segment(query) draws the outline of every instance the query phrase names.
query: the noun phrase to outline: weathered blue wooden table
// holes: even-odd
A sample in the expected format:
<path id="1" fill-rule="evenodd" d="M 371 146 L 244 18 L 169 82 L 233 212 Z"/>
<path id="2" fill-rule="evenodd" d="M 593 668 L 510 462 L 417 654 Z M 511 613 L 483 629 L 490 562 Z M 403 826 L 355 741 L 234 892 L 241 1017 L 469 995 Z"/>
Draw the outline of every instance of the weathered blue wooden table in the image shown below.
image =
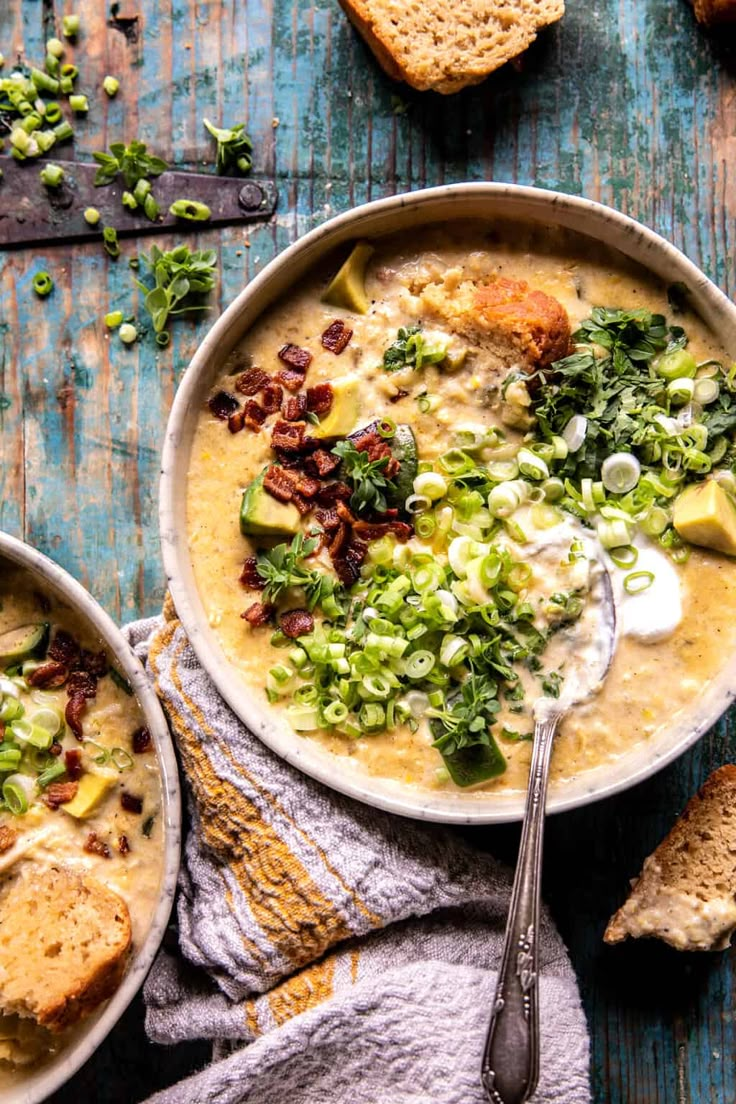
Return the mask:
<path id="1" fill-rule="evenodd" d="M 450 98 L 416 94 L 387 80 L 348 25 L 335 0 L 122 0 L 117 24 L 99 2 L 64 0 L 63 11 L 78 10 L 84 27 L 78 48 L 85 90 L 98 89 L 107 72 L 123 79 L 117 100 L 96 93 L 88 119 L 77 127 L 76 157 L 85 158 L 117 139 L 138 137 L 177 166 L 195 168 L 213 157 L 202 119 L 245 121 L 254 141 L 254 175 L 279 180 L 280 202 L 276 219 L 258 228 L 203 231 L 195 240 L 220 252 L 220 280 L 213 315 L 287 243 L 331 214 L 370 198 L 435 183 L 473 179 L 519 181 L 586 195 L 625 210 L 670 238 L 729 293 L 736 288 L 736 83 L 736 52 L 723 32 L 709 37 L 696 27 L 686 0 L 568 0 L 568 14 L 524 58 L 520 72 L 508 67 L 477 88 Z M 175 324 L 171 347 L 159 351 L 150 336 L 129 349 L 108 336 L 101 318 L 109 309 L 134 310 L 136 299 L 128 265 L 110 261 L 98 245 L 57 246 L 0 255 L 0 526 L 40 547 L 84 582 L 113 615 L 124 620 L 159 610 L 163 596 L 156 514 L 159 449 L 174 388 L 209 321 Z M 611 801 L 551 821 L 545 890 L 578 972 L 591 1029 L 594 1096 L 600 1104 L 731 1104 L 736 1100 L 736 1020 L 733 952 L 683 957 L 655 945 L 603 948 L 600 933 L 631 877 L 705 774 L 736 754 L 732 720 L 726 719 L 696 748 L 653 780 Z M 133 1103 L 207 1059 L 204 1047 L 163 1050 L 146 1043 L 138 1001 L 97 1055 L 57 1099 Z M 39 60 L 63 10 L 54 0 L 1 0 L 0 51 Z M 517 830 L 476 831 L 475 841 L 513 859 Z M 42 268 L 53 274 L 57 289 L 42 303 L 30 289 L 34 273 Z M 124 255 L 149 246 L 143 238 L 124 247 Z"/>

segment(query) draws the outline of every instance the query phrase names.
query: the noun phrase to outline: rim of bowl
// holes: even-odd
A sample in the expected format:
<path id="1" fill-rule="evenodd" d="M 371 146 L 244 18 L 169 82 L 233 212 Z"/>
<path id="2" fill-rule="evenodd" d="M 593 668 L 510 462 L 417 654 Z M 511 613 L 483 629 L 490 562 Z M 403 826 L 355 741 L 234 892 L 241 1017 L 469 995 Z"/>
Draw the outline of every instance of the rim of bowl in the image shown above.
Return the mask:
<path id="1" fill-rule="evenodd" d="M 668 284 L 681 279 L 687 286 L 695 313 L 726 343 L 736 344 L 736 306 L 678 248 L 640 222 L 594 200 L 527 186 L 487 182 L 453 184 L 394 195 L 355 207 L 322 223 L 283 250 L 249 282 L 211 328 L 194 355 L 180 383 L 170 413 L 162 454 L 159 514 L 163 562 L 174 605 L 198 659 L 229 706 L 267 746 L 287 762 L 331 788 L 380 809 L 418 819 L 457 824 L 487 824 L 521 820 L 526 795 L 520 791 L 509 794 L 478 791 L 458 795 L 415 789 L 352 768 L 343 758 L 333 755 L 274 720 L 228 661 L 207 622 L 193 574 L 186 525 L 185 494 L 192 433 L 187 433 L 188 419 L 196 418 L 198 393 L 204 379 L 213 382 L 223 348 L 227 354 L 269 307 L 285 294 L 289 284 L 339 246 L 360 237 L 382 237 L 416 227 L 428 228 L 442 219 L 483 221 L 475 206 L 487 202 L 487 216 L 565 227 L 616 249 Z M 550 785 L 547 813 L 562 812 L 614 795 L 649 777 L 691 747 L 719 718 L 736 695 L 729 685 L 736 677 L 736 654 L 730 666 L 721 671 L 701 699 L 698 721 L 668 727 L 645 755 L 643 742 L 622 755 L 633 767 L 620 777 L 598 781 L 599 767 L 586 773 L 589 784 L 570 792 L 566 784 Z M 240 321 L 254 299 L 263 300 L 248 323 Z M 371 230 L 372 225 L 392 216 L 397 225 Z M 464 201 L 474 206 L 472 215 L 462 210 Z M 285 278 L 283 273 L 293 268 L 296 275 Z"/>
<path id="2" fill-rule="evenodd" d="M 177 764 L 168 727 L 162 708 L 139 660 L 115 623 L 83 586 L 55 562 L 26 543 L 0 531 L 0 555 L 41 578 L 86 621 L 114 655 L 131 684 L 153 737 L 161 773 L 163 841 L 163 867 L 157 902 L 147 934 L 132 959 L 120 985 L 99 1014 L 90 1021 L 87 1028 L 82 1022 L 78 1039 L 72 1041 L 26 1087 L 22 1081 L 2 1092 L 3 1098 L 9 1104 L 38 1104 L 68 1081 L 92 1055 L 113 1028 L 143 983 L 163 938 L 172 908 L 180 861 L 181 823 L 181 806 Z"/>

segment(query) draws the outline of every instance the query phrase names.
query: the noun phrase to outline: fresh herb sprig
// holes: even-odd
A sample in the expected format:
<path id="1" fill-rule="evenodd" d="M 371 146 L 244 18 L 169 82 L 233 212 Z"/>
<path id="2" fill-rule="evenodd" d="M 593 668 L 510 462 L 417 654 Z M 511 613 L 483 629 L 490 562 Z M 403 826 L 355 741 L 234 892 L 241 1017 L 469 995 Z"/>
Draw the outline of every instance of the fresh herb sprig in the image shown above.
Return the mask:
<path id="1" fill-rule="evenodd" d="M 329 616 L 339 616 L 341 609 L 338 594 L 340 585 L 334 577 L 305 565 L 304 560 L 316 550 L 319 539 L 298 533 L 289 544 L 282 543 L 269 550 L 258 552 L 256 568 L 259 576 L 266 584 L 262 593 L 262 602 L 274 604 L 290 590 L 298 587 L 304 590 L 308 608 L 312 610 L 319 606 Z"/>
<path id="2" fill-rule="evenodd" d="M 383 367 L 386 371 L 393 372 L 408 367 L 418 370 L 427 365 L 441 362 L 447 356 L 447 347 L 440 345 L 429 345 L 423 336 L 419 325 L 408 326 L 398 329 L 397 338 L 385 351 L 383 357 Z"/>
<path id="3" fill-rule="evenodd" d="M 366 451 L 359 450 L 351 440 L 346 439 L 339 442 L 332 450 L 333 455 L 338 456 L 342 461 L 342 475 L 353 488 L 350 505 L 358 513 L 373 510 L 379 513 L 386 512 L 388 505 L 385 492 L 393 488 L 393 481 L 384 474 L 390 460 L 388 456 L 371 461 Z"/>
<path id="4" fill-rule="evenodd" d="M 94 179 L 95 186 L 105 186 L 111 184 L 121 172 L 128 190 L 134 189 L 139 180 L 158 176 L 168 169 L 167 161 L 148 153 L 146 144 L 135 139 L 127 146 L 121 142 L 110 143 L 110 153 L 94 152 L 93 157 L 99 166 Z"/>
<path id="5" fill-rule="evenodd" d="M 435 740 L 433 745 L 445 755 L 452 755 L 464 748 L 479 745 L 491 746 L 494 739 L 491 730 L 501 706 L 498 696 L 498 681 L 486 672 L 474 669 L 461 685 L 459 693 L 434 715 L 441 722 L 443 731 Z"/>
<path id="6" fill-rule="evenodd" d="M 248 173 L 252 166 L 252 141 L 244 129 L 245 124 L 241 123 L 229 128 L 217 128 L 206 117 L 203 121 L 205 127 L 217 142 L 216 165 L 218 174 L 224 174 L 233 168 L 243 175 Z"/>
<path id="7" fill-rule="evenodd" d="M 154 330 L 159 335 L 164 333 L 169 316 L 195 311 L 209 310 L 208 306 L 198 300 L 214 288 L 217 257 L 215 250 L 191 251 L 183 244 L 166 253 L 154 244 L 149 255 L 141 254 L 141 259 L 152 274 L 155 282 L 153 288 L 136 278 L 134 282 L 145 293 L 144 306 L 151 316 Z"/>

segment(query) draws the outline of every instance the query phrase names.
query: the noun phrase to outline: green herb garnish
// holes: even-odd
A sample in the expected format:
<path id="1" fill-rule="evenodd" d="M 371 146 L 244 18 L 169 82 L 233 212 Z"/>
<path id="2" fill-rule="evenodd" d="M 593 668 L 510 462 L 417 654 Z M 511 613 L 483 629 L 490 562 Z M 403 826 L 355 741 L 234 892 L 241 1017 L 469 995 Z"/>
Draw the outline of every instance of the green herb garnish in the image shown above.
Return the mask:
<path id="1" fill-rule="evenodd" d="M 432 346 L 426 344 L 419 325 L 414 325 L 398 329 L 397 338 L 385 351 L 383 357 L 383 367 L 386 371 L 393 372 L 406 367 L 410 367 L 418 370 L 427 365 L 441 362 L 447 356 L 447 347 L 438 345 Z"/>
<path id="2" fill-rule="evenodd" d="M 388 507 L 385 492 L 394 488 L 394 483 L 384 474 L 390 458 L 387 456 L 371 461 L 366 451 L 359 450 L 351 440 L 347 439 L 339 442 L 332 450 L 333 455 L 340 457 L 342 461 L 342 475 L 353 488 L 350 504 L 355 511 L 359 513 L 370 509 L 382 514 Z"/>
<path id="3" fill-rule="evenodd" d="M 148 153 L 146 143 L 134 140 L 127 146 L 121 142 L 110 143 L 110 153 L 94 152 L 93 157 L 99 166 L 94 179 L 95 186 L 106 186 L 113 182 L 120 171 L 123 175 L 127 188 L 132 190 L 139 180 L 158 176 L 168 169 L 168 164 L 162 159 Z"/>
<path id="4" fill-rule="evenodd" d="M 232 169 L 237 169 L 239 173 L 244 174 L 248 173 L 252 165 L 252 141 L 244 130 L 244 122 L 230 128 L 217 128 L 206 117 L 203 121 L 206 128 L 215 139 L 217 143 L 216 165 L 218 173 L 223 174 Z"/>
<path id="5" fill-rule="evenodd" d="M 185 245 L 181 245 L 170 251 L 164 252 L 154 245 L 149 256 L 141 253 L 141 259 L 153 275 L 155 284 L 152 288 L 138 279 L 133 282 L 145 293 L 144 305 L 152 319 L 154 331 L 158 334 L 164 332 L 169 316 L 193 311 L 209 310 L 208 306 L 199 301 L 199 297 L 211 291 L 214 286 L 217 255 L 214 250 L 192 251 Z"/>
<path id="6" fill-rule="evenodd" d="M 257 573 L 266 584 L 262 594 L 262 602 L 275 603 L 289 590 L 296 587 L 303 588 L 309 610 L 321 607 L 329 617 L 340 614 L 340 605 L 334 593 L 340 588 L 337 580 L 332 576 L 306 566 L 303 560 L 317 549 L 318 539 L 314 537 L 305 538 L 300 532 L 293 539 L 290 545 L 282 543 L 267 551 L 260 551 L 257 556 Z"/>

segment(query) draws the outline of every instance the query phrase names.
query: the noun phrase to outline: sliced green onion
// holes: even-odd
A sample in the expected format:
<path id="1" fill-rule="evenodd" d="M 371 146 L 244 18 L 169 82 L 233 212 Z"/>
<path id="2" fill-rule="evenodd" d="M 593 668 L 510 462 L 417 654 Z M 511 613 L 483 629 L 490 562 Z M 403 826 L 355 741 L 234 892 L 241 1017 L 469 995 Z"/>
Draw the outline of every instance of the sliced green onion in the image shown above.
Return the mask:
<path id="1" fill-rule="evenodd" d="M 57 760 L 52 763 L 39 774 L 36 780 L 36 784 L 40 789 L 44 789 L 52 782 L 67 772 L 65 766 L 62 761 Z"/>
<path id="2" fill-rule="evenodd" d="M 44 153 L 49 151 L 55 144 L 57 139 L 53 130 L 40 130 L 35 133 L 35 140 L 40 150 Z"/>
<path id="3" fill-rule="evenodd" d="M 137 330 L 135 326 L 129 323 L 123 323 L 119 328 L 118 333 L 122 342 L 129 345 L 135 342 L 138 336 Z"/>
<path id="4" fill-rule="evenodd" d="M 42 271 L 35 275 L 32 283 L 33 289 L 39 297 L 46 297 L 50 294 L 54 287 L 54 281 L 46 271 Z"/>
<path id="5" fill-rule="evenodd" d="M 686 377 L 678 377 L 670 381 L 667 386 L 667 392 L 671 402 L 681 405 L 687 403 L 693 398 L 694 392 L 694 382 L 692 378 Z"/>
<path id="6" fill-rule="evenodd" d="M 120 248 L 116 230 L 112 227 L 107 226 L 103 230 L 103 244 L 106 251 L 113 259 L 117 258 L 120 254 Z"/>
<path id="7" fill-rule="evenodd" d="M 616 566 L 622 569 L 634 567 L 638 559 L 638 550 L 633 544 L 616 548 L 610 550 L 609 554 L 611 559 Z"/>
<path id="8" fill-rule="evenodd" d="M 17 748 L 0 746 L 0 772 L 5 773 L 15 771 L 19 766 L 22 754 L 21 750 Z"/>
<path id="9" fill-rule="evenodd" d="M 142 178 L 137 181 L 133 191 L 133 195 L 138 203 L 143 203 L 151 191 L 151 182 L 145 178 Z"/>
<path id="10" fill-rule="evenodd" d="M 695 381 L 693 392 L 693 397 L 694 401 L 704 406 L 713 402 L 718 398 L 720 391 L 720 385 L 716 379 L 707 377 L 703 377 Z"/>
<path id="11" fill-rule="evenodd" d="M 567 456 L 569 452 L 569 448 L 566 440 L 560 436 L 553 436 L 551 442 L 553 453 L 553 459 L 564 460 Z"/>
<path id="12" fill-rule="evenodd" d="M 587 419 L 582 415 L 575 415 L 572 416 L 566 425 L 562 433 L 562 437 L 567 445 L 569 452 L 574 453 L 578 451 L 584 443 L 587 432 Z"/>
<path id="13" fill-rule="evenodd" d="M 669 381 L 684 377 L 694 378 L 697 370 L 697 364 L 694 357 L 683 348 L 672 352 L 662 354 L 654 364 L 654 369 L 661 378 Z"/>
<path id="14" fill-rule="evenodd" d="M 638 460 L 632 453 L 618 452 L 607 457 L 604 461 L 601 468 L 601 477 L 605 488 L 613 494 L 625 494 L 631 490 L 637 485 L 641 472 L 641 466 Z"/>
<path id="15" fill-rule="evenodd" d="M 121 202 L 124 207 L 130 210 L 135 210 L 138 206 L 138 202 L 132 192 L 124 190 L 121 197 Z"/>
<path id="16" fill-rule="evenodd" d="M 121 84 L 118 79 L 108 74 L 103 81 L 103 88 L 108 97 L 113 98 L 117 93 Z"/>
<path id="17" fill-rule="evenodd" d="M 660 507 L 656 506 L 652 506 L 647 512 L 645 516 L 639 520 L 639 526 L 646 535 L 651 537 L 660 536 L 666 529 L 670 522 L 670 516 L 667 511 Z"/>
<path id="18" fill-rule="evenodd" d="M 629 525 L 626 521 L 619 519 L 613 520 L 603 520 L 598 523 L 597 528 L 598 539 L 603 547 L 608 550 L 624 546 L 628 546 L 631 542 L 631 533 Z"/>
<path id="19" fill-rule="evenodd" d="M 55 188 L 60 186 L 64 179 L 65 174 L 62 167 L 52 163 L 45 165 L 39 174 L 41 181 L 46 187 Z"/>
<path id="20" fill-rule="evenodd" d="M 552 528 L 559 524 L 562 520 L 562 516 L 558 509 L 550 503 L 545 501 L 533 504 L 530 511 L 530 515 L 532 523 L 536 529 L 543 530 L 547 530 Z"/>
<path id="21" fill-rule="evenodd" d="M 194 221 L 205 221 L 211 218 L 211 210 L 207 205 L 198 201 L 181 198 L 170 205 L 169 212 L 176 217 Z"/>
<path id="22" fill-rule="evenodd" d="M 112 329 L 117 329 L 123 322 L 123 312 L 118 310 L 118 311 L 109 312 L 104 317 L 104 322 L 107 328 Z"/>
<path id="23" fill-rule="evenodd" d="M 488 475 L 495 481 L 502 482 L 515 479 L 519 476 L 519 468 L 515 459 L 501 460 L 491 461 L 487 466 Z"/>
<path id="24" fill-rule="evenodd" d="M 70 63 L 61 66 L 61 76 L 67 78 L 72 81 L 76 80 L 79 75 L 79 69 L 74 65 Z"/>
<path id="25" fill-rule="evenodd" d="M 625 577 L 623 582 L 624 588 L 628 594 L 635 595 L 649 589 L 654 581 L 654 573 L 650 571 L 637 571 L 629 574 Z"/>
<path id="26" fill-rule="evenodd" d="M 155 221 L 158 217 L 160 212 L 160 207 L 152 193 L 146 195 L 143 203 L 145 216 L 151 221 Z"/>
<path id="27" fill-rule="evenodd" d="M 397 427 L 397 423 L 389 418 L 384 418 L 378 423 L 377 429 L 378 435 L 385 439 L 390 439 L 395 435 Z"/>
<path id="28" fill-rule="evenodd" d="M 63 56 L 65 49 L 64 45 L 61 40 L 55 37 L 47 39 L 46 46 L 46 52 L 57 59 L 61 58 Z"/>
<path id="29" fill-rule="evenodd" d="M 47 103 L 44 117 L 47 124 L 53 125 L 59 122 L 62 118 L 62 111 L 60 106 L 56 101 L 52 101 Z M 55 141 L 58 135 L 54 135 Z"/>
<path id="30" fill-rule="evenodd" d="M 58 93 L 60 86 L 59 80 L 39 69 L 32 68 L 30 72 L 30 78 L 37 90 L 54 94 Z"/>
<path id="31" fill-rule="evenodd" d="M 418 513 L 429 509 L 432 504 L 431 499 L 425 495 L 415 494 L 408 496 L 405 502 L 405 508 L 408 513 Z"/>
<path id="32" fill-rule="evenodd" d="M 417 515 L 414 525 L 415 531 L 417 536 L 423 539 L 431 537 L 435 530 L 436 526 L 435 518 L 431 514 L 425 513 Z"/>
<path id="33" fill-rule="evenodd" d="M 498 485 L 489 492 L 488 499 L 488 507 L 492 516 L 504 519 L 510 517 L 513 512 L 529 499 L 530 485 L 520 479 L 516 479 Z"/>
<path id="34" fill-rule="evenodd" d="M 120 771 L 131 769 L 134 765 L 134 761 L 132 757 L 124 748 L 116 746 L 111 749 L 110 754 L 110 759 L 117 769 Z"/>
<path id="35" fill-rule="evenodd" d="M 88 207 L 83 211 L 83 216 L 87 224 L 94 227 L 100 223 L 101 215 L 98 209 L 93 207 Z"/>
<path id="36" fill-rule="evenodd" d="M 53 738 L 62 730 L 64 723 L 60 710 L 48 706 L 37 711 L 29 718 L 32 724 L 36 725 L 49 732 Z"/>
<path id="37" fill-rule="evenodd" d="M 286 712 L 292 727 L 297 731 L 313 731 L 320 728 L 320 721 L 319 712 L 316 706 L 305 704 L 292 704 L 287 707 Z"/>
<path id="38" fill-rule="evenodd" d="M 69 96 L 69 104 L 72 111 L 76 114 L 86 114 L 89 110 L 89 103 L 86 95 L 82 94 L 75 94 Z"/>
<path id="39" fill-rule="evenodd" d="M 545 499 L 550 502 L 558 502 L 564 497 L 565 491 L 564 484 L 562 480 L 556 477 L 551 477 L 542 483 L 542 489 Z"/>
<path id="40" fill-rule="evenodd" d="M 71 139 L 73 136 L 73 130 L 70 124 L 65 120 L 63 120 L 53 128 L 58 142 L 62 142 Z"/>
<path id="41" fill-rule="evenodd" d="M 443 638 L 441 645 L 439 659 L 441 664 L 446 667 L 452 667 L 464 661 L 470 653 L 470 647 L 466 640 L 462 637 L 454 634 L 446 634 Z"/>
<path id="42" fill-rule="evenodd" d="M 80 18 L 78 14 L 75 13 L 63 16 L 62 21 L 62 33 L 65 38 L 73 38 L 78 35 L 80 28 Z"/>
<path id="43" fill-rule="evenodd" d="M 330 725 L 336 725 L 341 724 L 349 717 L 349 710 L 345 703 L 338 701 L 333 701 L 327 707 L 323 709 L 323 717 L 325 722 Z"/>
<path id="44" fill-rule="evenodd" d="M 404 668 L 406 675 L 412 679 L 421 679 L 426 677 L 435 665 L 435 657 L 429 650 L 418 650 L 406 658 Z"/>
<path id="45" fill-rule="evenodd" d="M 155 340 L 157 345 L 161 347 L 165 347 L 169 345 L 170 341 L 170 333 L 165 330 L 158 332 L 155 336 Z"/>
<path id="46" fill-rule="evenodd" d="M 59 80 L 60 89 L 63 94 L 70 95 L 73 91 L 74 83 L 73 78 L 66 76 L 61 76 Z"/>
<path id="47" fill-rule="evenodd" d="M 2 796 L 11 814 L 18 816 L 23 815 L 27 812 L 34 788 L 33 780 L 29 776 L 17 773 L 8 777 L 2 785 Z"/>
<path id="48" fill-rule="evenodd" d="M 550 473 L 547 464 L 543 459 L 528 448 L 523 447 L 519 449 L 516 458 L 521 475 L 535 480 L 543 480 L 548 478 Z"/>
<path id="49" fill-rule="evenodd" d="M 433 502 L 443 497 L 447 493 L 448 485 L 443 476 L 438 473 L 432 472 L 418 474 L 414 480 L 414 487 L 415 495 L 420 497 L 424 496 Z"/>

